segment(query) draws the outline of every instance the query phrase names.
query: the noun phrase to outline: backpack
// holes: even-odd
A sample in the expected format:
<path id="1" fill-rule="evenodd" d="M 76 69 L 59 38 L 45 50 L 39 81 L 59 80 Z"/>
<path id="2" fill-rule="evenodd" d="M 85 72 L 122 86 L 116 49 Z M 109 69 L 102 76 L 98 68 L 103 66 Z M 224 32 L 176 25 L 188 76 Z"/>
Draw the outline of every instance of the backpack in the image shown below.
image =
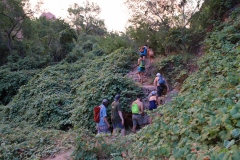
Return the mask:
<path id="1" fill-rule="evenodd" d="M 132 105 L 132 113 L 135 114 L 139 114 L 139 108 L 137 104 L 137 103 L 134 102 Z"/>
<path id="2" fill-rule="evenodd" d="M 94 114 L 94 122 L 99 123 L 100 121 L 100 113 L 101 107 L 99 106 L 95 106 L 93 110 Z"/>
<path id="3" fill-rule="evenodd" d="M 145 60 L 141 60 L 140 63 L 140 65 L 138 65 L 142 68 L 145 68 Z"/>
<path id="4" fill-rule="evenodd" d="M 163 76 L 160 76 L 158 80 L 158 83 L 161 85 L 165 85 L 166 83 L 166 82 Z"/>

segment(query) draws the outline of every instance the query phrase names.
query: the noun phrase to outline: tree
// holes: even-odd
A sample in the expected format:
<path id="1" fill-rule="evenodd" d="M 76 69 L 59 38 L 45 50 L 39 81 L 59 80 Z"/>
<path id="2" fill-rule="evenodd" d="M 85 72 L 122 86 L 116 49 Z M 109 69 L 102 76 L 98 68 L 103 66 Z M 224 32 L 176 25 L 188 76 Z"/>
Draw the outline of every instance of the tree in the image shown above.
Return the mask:
<path id="1" fill-rule="evenodd" d="M 24 20 L 29 18 L 33 13 L 34 12 L 30 9 L 25 9 L 24 11 L 24 7 L 29 8 L 25 6 L 28 5 L 29 5 L 28 0 L 4 0 L 0 1 L 0 20 L 1 18 L 0 24 L 1 28 L 0 32 L 2 37 L 4 37 L 6 46 L 10 52 L 12 51 L 14 47 L 13 40 L 15 39 L 19 39 L 23 38 L 22 33 L 21 35 L 22 26 L 24 22 Z"/>
<path id="2" fill-rule="evenodd" d="M 187 39 L 186 32 L 189 26 L 191 16 L 198 10 L 203 0 L 192 1 L 190 0 L 153 0 L 149 1 L 139 0 L 125 0 L 125 3 L 130 10 L 131 18 L 129 21 L 133 26 L 131 30 L 136 32 L 135 36 L 140 34 L 139 30 L 142 30 L 143 26 L 147 26 L 144 31 L 148 33 L 145 36 L 149 42 L 154 41 L 153 44 L 160 46 L 162 48 L 157 50 L 161 51 L 163 47 L 166 52 L 171 48 L 174 50 L 182 50 L 185 52 L 189 49 Z M 160 37 L 160 39 L 155 36 L 157 32 L 163 32 L 159 34 L 165 37 Z"/>
<path id="3" fill-rule="evenodd" d="M 160 24 L 162 24 L 170 26 L 180 26 L 184 27 L 189 24 L 189 19 L 199 8 L 203 0 L 192 1 L 190 0 L 150 0 L 152 1 L 146 0 L 148 1 L 142 0 L 125 0 L 125 5 L 129 8 L 131 16 L 132 17 L 130 21 L 132 23 L 136 22 L 140 20 L 143 22 L 146 22 L 152 24 L 153 26 L 157 26 Z"/>
<path id="4" fill-rule="evenodd" d="M 105 27 L 104 20 L 100 19 L 98 17 L 101 11 L 100 7 L 98 5 L 94 3 L 90 3 L 87 1 L 86 1 L 84 6 L 82 7 L 75 3 L 74 5 L 69 8 L 68 9 L 69 14 L 69 18 L 71 21 L 73 27 L 76 28 L 78 35 L 82 32 L 87 33 L 85 34 L 90 34 L 103 35 L 106 29 Z"/>
<path id="5" fill-rule="evenodd" d="M 43 56 L 51 55 L 52 61 L 57 62 L 62 60 L 71 50 L 74 46 L 74 39 L 77 40 L 77 36 L 76 35 L 75 30 L 71 29 L 69 24 L 65 22 L 66 21 L 60 19 L 50 20 L 46 19 L 46 17 L 39 17 L 41 18 L 34 19 L 30 22 L 26 28 L 27 29 L 23 28 L 23 32 L 26 37 L 25 41 L 28 41 L 26 46 L 28 46 L 28 54 L 32 53 L 33 55 L 35 54 Z"/>

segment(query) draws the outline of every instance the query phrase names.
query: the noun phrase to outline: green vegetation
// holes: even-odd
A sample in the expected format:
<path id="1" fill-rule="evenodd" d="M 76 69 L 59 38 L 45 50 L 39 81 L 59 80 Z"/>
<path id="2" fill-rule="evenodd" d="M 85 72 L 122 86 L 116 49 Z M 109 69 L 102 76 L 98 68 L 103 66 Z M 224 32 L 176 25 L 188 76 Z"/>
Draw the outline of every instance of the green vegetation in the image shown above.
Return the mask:
<path id="1" fill-rule="evenodd" d="M 239 72 L 240 52 L 238 44 L 240 42 L 239 35 L 239 17 L 230 23 L 225 23 L 214 31 L 204 42 L 206 54 L 198 61 L 199 70 L 188 77 L 184 83 L 179 96 L 175 98 L 172 104 L 162 107 L 157 110 L 165 115 L 153 125 L 141 131 L 136 137 L 137 140 L 131 146 L 140 146 L 145 152 L 140 153 L 136 151 L 135 156 L 138 157 L 154 158 L 159 157 L 173 157 L 177 159 L 185 158 L 190 159 L 203 159 L 204 156 L 209 155 L 213 159 L 224 159 L 226 158 L 239 159 L 240 156 L 239 147 L 240 134 L 239 129 L 240 120 L 239 113 L 240 102 L 239 104 L 240 76 Z M 154 133 L 155 136 L 150 136 Z M 133 147 L 132 152 L 135 152 Z"/>
<path id="2" fill-rule="evenodd" d="M 118 146 L 100 140 L 102 138 L 96 138 L 95 141 L 91 139 L 92 145 L 88 146 L 80 144 L 89 142 L 84 140 L 78 141 L 79 147 L 77 150 L 79 154 L 84 150 L 89 151 L 83 153 L 96 156 L 98 152 L 108 153 L 110 158 L 115 159 L 112 155 L 117 155 L 116 159 L 120 158 L 151 159 L 162 159 L 166 158 L 183 159 L 202 159 L 211 157 L 211 159 L 239 159 L 240 155 L 239 149 L 240 137 L 239 101 L 240 81 L 239 67 L 240 58 L 239 54 L 240 50 L 239 45 L 240 41 L 239 34 L 239 15 L 239 10 L 235 10 L 232 14 L 230 22 L 223 23 L 222 25 L 215 28 L 213 32 L 208 34 L 208 36 L 203 43 L 205 47 L 205 55 L 198 60 L 198 70 L 190 75 L 184 82 L 181 91 L 178 96 L 174 98 L 172 104 L 167 104 L 157 109 L 157 112 L 163 113 L 164 117 L 155 117 L 154 124 L 146 127 L 140 131 L 136 135 L 128 136 L 123 140 L 118 140 Z M 191 56 L 174 55 L 162 60 L 160 64 L 156 64 L 165 74 L 169 71 L 167 75 L 169 78 L 173 75 L 176 81 L 178 75 L 185 75 L 188 71 L 186 66 L 187 60 L 192 59 Z M 105 152 L 105 148 L 100 146 L 106 143 L 105 147 L 114 151 L 111 153 Z M 94 145 L 97 141 L 99 146 Z M 180 73 L 184 70 L 184 74 Z M 125 157 L 120 153 L 124 153 Z"/>
<path id="3" fill-rule="evenodd" d="M 202 6 L 196 4 L 201 10 L 192 10 L 188 13 L 184 8 L 191 2 L 185 1 L 177 5 L 182 9 L 174 16 L 169 13 L 176 13 L 176 8 L 166 7 L 161 10 L 156 10 L 157 1 L 139 3 L 139 0 L 126 0 L 131 4 L 138 4 L 128 6 L 135 14 L 130 20 L 132 26 L 128 27 L 126 33 L 108 32 L 105 27 L 104 21 L 98 18 L 100 11 L 99 6 L 86 2 L 84 6 L 74 5 L 68 9 L 71 20 L 70 24 L 60 19 L 48 20 L 44 17 L 34 19 L 30 18 L 31 9 L 24 12 L 23 8 L 28 1 L 9 0 L 0 2 L 1 12 L 0 49 L 1 55 L 0 66 L 0 159 L 40 159 L 54 154 L 61 150 L 65 150 L 75 148 L 74 155 L 76 160 L 83 159 L 204 159 L 210 158 L 214 160 L 227 159 L 237 160 L 240 156 L 240 65 L 240 10 L 236 0 L 209 0 L 204 2 Z M 120 137 L 95 136 L 96 125 L 93 121 L 93 107 L 100 104 L 103 98 L 108 98 L 111 104 L 116 93 L 121 94 L 121 103 L 125 112 L 130 112 L 129 105 L 138 93 L 142 92 L 141 88 L 126 76 L 137 61 L 138 53 L 138 47 L 146 42 L 153 48 L 157 60 L 161 55 L 161 60 L 154 62 L 155 71 L 160 71 L 168 80 L 171 90 L 177 86 L 181 89 L 178 95 L 171 102 L 160 107 L 155 111 L 163 114 L 161 118 L 152 113 L 148 113 L 154 117 L 154 123 L 140 130 L 137 134 Z M 137 5 L 143 5 L 153 9 L 139 12 Z M 23 37 L 20 41 L 16 33 L 21 31 Z M 22 17 L 21 21 L 14 17 Z M 165 5 L 171 5 L 167 0 Z M 145 19 L 146 14 L 151 19 Z M 6 9 L 11 6 L 10 10 Z"/>
<path id="4" fill-rule="evenodd" d="M 37 128 L 33 126 L 28 123 L 19 123 L 17 124 L 11 123 L 0 124 L 0 133 L 1 137 L 0 142 L 1 143 L 0 150 L 0 159 L 6 160 L 19 159 L 39 160 L 41 158 L 51 156 L 63 149 L 71 149 L 75 144 L 75 140 L 76 132 L 71 131 L 67 132 L 56 130 L 51 129 Z"/>

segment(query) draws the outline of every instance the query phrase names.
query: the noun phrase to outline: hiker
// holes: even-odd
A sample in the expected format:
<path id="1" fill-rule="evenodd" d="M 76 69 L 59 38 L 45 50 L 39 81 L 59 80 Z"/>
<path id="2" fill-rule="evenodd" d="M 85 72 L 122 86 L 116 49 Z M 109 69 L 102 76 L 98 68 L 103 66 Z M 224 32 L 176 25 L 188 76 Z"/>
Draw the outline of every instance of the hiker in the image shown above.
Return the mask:
<path id="1" fill-rule="evenodd" d="M 141 102 L 141 95 L 139 94 L 138 93 L 137 98 L 132 104 L 132 114 L 133 130 L 132 128 L 133 133 L 137 133 L 136 132 L 137 123 L 140 127 L 141 128 L 142 128 L 143 122 L 144 118 L 143 120 L 144 111 L 143 102 Z"/>
<path id="2" fill-rule="evenodd" d="M 148 56 L 150 61 L 150 65 L 153 61 L 154 55 L 154 53 L 151 47 L 149 45 L 148 50 Z"/>
<path id="3" fill-rule="evenodd" d="M 100 114 L 100 122 L 98 123 L 97 124 L 98 133 L 110 133 L 110 129 L 109 131 L 110 125 L 107 119 L 107 113 L 106 108 L 108 105 L 108 101 L 107 99 L 103 99 L 102 104 L 99 106 L 101 107 Z"/>
<path id="4" fill-rule="evenodd" d="M 147 55 L 148 50 L 148 46 L 146 44 L 140 48 L 140 56 L 144 57 L 143 58 L 144 61 L 145 59 L 145 58 Z"/>
<path id="5" fill-rule="evenodd" d="M 169 91 L 169 87 L 167 82 L 163 76 L 159 73 L 158 74 L 157 72 L 156 77 L 154 80 L 154 86 L 156 86 L 157 90 L 157 101 L 158 105 L 162 104 L 160 102 L 161 96 L 163 96 L 163 94 L 162 94 L 164 89 L 167 88 L 167 91 Z"/>
<path id="6" fill-rule="evenodd" d="M 123 136 L 125 136 L 125 132 L 124 121 L 122 112 L 122 108 L 119 101 L 120 101 L 120 95 L 117 94 L 114 99 L 114 102 L 112 102 L 111 107 L 111 118 L 113 126 L 113 135 L 115 135 L 117 127 L 118 128 L 122 129 L 121 130 L 122 137 Z"/>
<path id="7" fill-rule="evenodd" d="M 151 94 L 150 98 L 149 99 L 149 110 L 152 110 L 157 108 L 157 103 L 158 105 L 157 100 L 157 95 L 156 97 L 157 92 L 156 91 L 152 91 Z"/>
<path id="8" fill-rule="evenodd" d="M 156 97 L 157 92 L 156 91 L 152 91 L 151 94 L 151 96 L 149 98 L 149 110 L 151 110 L 156 109 L 158 104 L 157 99 L 157 95 Z M 149 118 L 149 123 L 152 124 L 152 117 Z"/>
<path id="9" fill-rule="evenodd" d="M 139 81 L 142 85 L 143 83 L 143 75 L 145 71 L 145 65 L 143 61 L 144 61 L 142 55 L 138 60 L 138 65 L 137 63 L 138 69 L 138 75 Z"/>

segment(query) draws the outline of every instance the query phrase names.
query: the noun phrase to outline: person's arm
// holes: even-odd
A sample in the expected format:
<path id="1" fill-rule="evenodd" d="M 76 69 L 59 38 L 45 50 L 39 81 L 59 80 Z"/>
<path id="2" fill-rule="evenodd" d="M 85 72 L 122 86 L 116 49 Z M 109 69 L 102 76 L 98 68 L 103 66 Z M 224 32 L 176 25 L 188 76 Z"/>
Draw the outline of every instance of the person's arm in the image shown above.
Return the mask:
<path id="1" fill-rule="evenodd" d="M 122 108 L 120 104 L 118 103 L 116 107 L 117 107 L 118 112 L 120 119 L 121 117 L 122 122 L 121 122 L 123 126 L 124 124 L 124 120 L 122 112 Z"/>
<path id="2" fill-rule="evenodd" d="M 124 121 L 122 113 L 122 111 L 118 111 L 118 113 L 122 121 L 122 123 L 121 121 L 122 125 L 124 125 Z"/>
<path id="3" fill-rule="evenodd" d="M 104 117 L 104 120 L 108 126 L 108 128 L 110 128 L 110 124 L 108 122 L 107 117 Z"/>
<path id="4" fill-rule="evenodd" d="M 138 63 L 137 66 L 141 65 L 140 64 L 140 59 L 138 59 Z"/>
<path id="5" fill-rule="evenodd" d="M 142 102 L 140 106 L 141 113 L 142 117 L 144 114 L 144 109 L 143 104 Z"/>
<path id="6" fill-rule="evenodd" d="M 110 125 L 107 119 L 107 117 L 106 108 L 102 108 L 103 112 L 102 110 L 103 115 L 102 115 L 104 118 L 105 123 L 109 126 L 107 127 L 110 128 Z"/>
<path id="7" fill-rule="evenodd" d="M 154 80 L 154 85 L 157 89 L 157 76 Z"/>

